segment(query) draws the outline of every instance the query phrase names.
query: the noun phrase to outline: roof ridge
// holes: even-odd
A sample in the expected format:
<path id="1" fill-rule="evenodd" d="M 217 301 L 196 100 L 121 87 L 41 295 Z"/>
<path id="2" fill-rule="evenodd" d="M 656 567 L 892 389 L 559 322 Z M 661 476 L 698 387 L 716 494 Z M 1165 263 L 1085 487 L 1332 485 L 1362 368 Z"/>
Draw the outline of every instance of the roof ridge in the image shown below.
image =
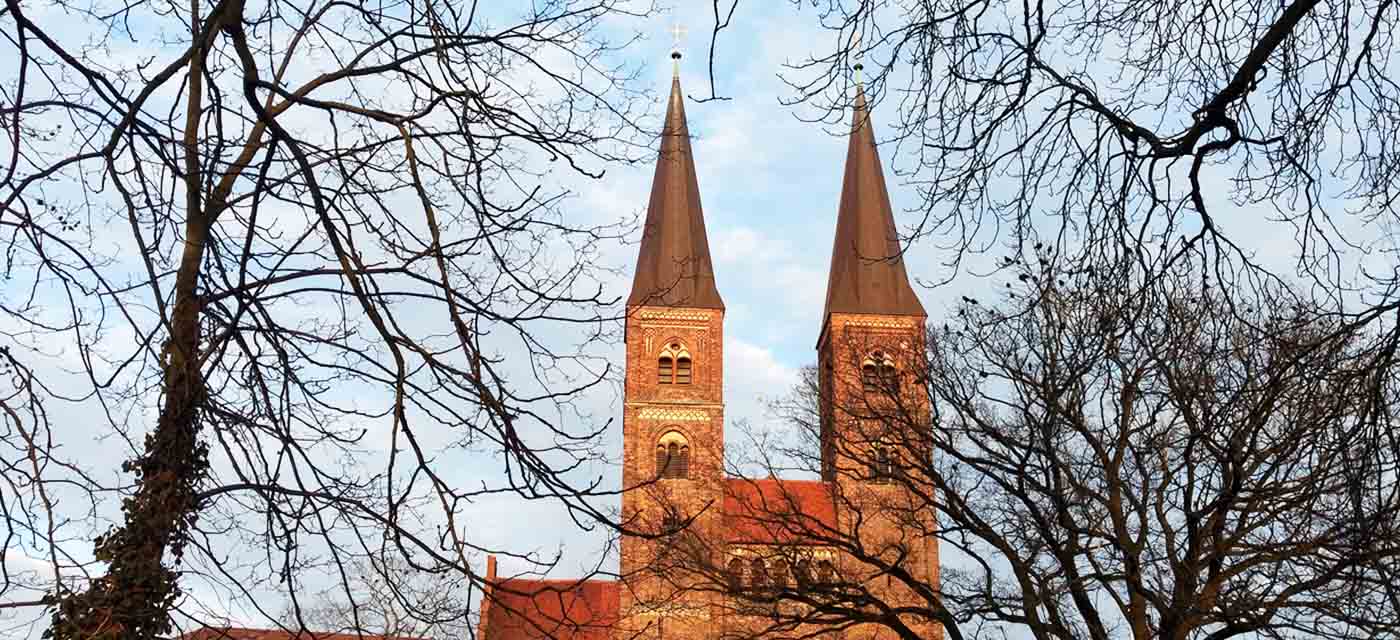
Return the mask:
<path id="1" fill-rule="evenodd" d="M 566 578 L 538 578 L 511 577 L 507 578 L 499 578 L 497 583 L 504 582 L 515 581 L 541 583 L 576 584 L 590 583 L 607 584 L 616 584 L 620 581 L 613 579 L 613 580 L 593 578 L 578 578 L 574 579 Z"/>

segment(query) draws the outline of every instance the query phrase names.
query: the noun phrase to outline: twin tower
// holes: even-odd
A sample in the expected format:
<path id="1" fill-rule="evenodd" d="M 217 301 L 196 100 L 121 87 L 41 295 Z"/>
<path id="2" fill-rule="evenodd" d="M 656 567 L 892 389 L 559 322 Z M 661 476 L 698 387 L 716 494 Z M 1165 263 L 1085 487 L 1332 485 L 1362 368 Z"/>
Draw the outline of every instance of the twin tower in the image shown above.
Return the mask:
<path id="1" fill-rule="evenodd" d="M 863 93 L 857 92 L 820 335 L 817 340 L 821 471 L 819 479 L 746 478 L 729 475 L 724 467 L 723 337 L 724 305 L 715 282 L 678 73 L 672 85 L 632 289 L 627 302 L 622 519 L 619 572 L 615 580 L 560 580 L 497 576 L 495 559 L 489 560 L 478 640 L 536 639 L 631 640 L 638 638 L 724 639 L 760 637 L 777 609 L 753 609 L 753 593 L 805 592 L 814 585 L 861 584 L 888 603 L 917 602 L 919 597 L 879 568 L 896 565 L 936 592 L 938 559 L 932 512 L 894 479 L 901 469 L 929 459 L 901 429 L 927 429 L 930 412 L 914 371 L 923 354 L 925 313 L 907 278 Z M 858 624 L 800 630 L 800 636 L 875 639 L 896 637 L 885 625 Z M 906 628 L 928 639 L 942 635 L 930 621 L 911 618 Z M 904 420 L 885 419 L 896 408 Z M 869 553 L 885 559 L 872 564 Z"/>
<path id="2" fill-rule="evenodd" d="M 723 336 L 725 308 L 715 280 L 678 74 L 673 80 L 632 288 L 627 301 L 623 487 L 648 486 L 648 490 L 623 492 L 623 515 L 626 522 L 686 521 L 688 530 L 710 541 L 713 566 L 729 569 L 732 584 L 742 584 L 760 572 L 767 581 L 779 571 L 793 576 L 793 560 L 763 560 L 781 542 L 772 528 L 753 523 L 774 520 L 760 513 L 778 504 L 797 505 L 805 513 L 874 545 L 898 545 L 936 585 L 938 552 L 926 535 L 910 535 L 899 523 L 857 513 L 867 531 L 851 532 L 841 511 L 864 493 L 899 490 L 888 479 L 890 460 L 900 458 L 880 449 L 889 440 L 908 442 L 908 438 L 885 438 L 860 417 L 871 388 L 884 386 L 895 395 L 906 391 L 917 421 L 927 425 L 927 404 L 909 372 L 923 353 L 926 315 L 908 279 L 863 91 L 856 95 L 821 329 L 817 339 L 821 424 L 821 480 L 729 477 L 724 467 Z M 708 605 L 696 594 L 675 603 L 676 577 L 648 575 L 666 541 L 625 536 L 621 543 L 620 618 L 636 631 L 664 624 L 666 616 L 646 601 L 671 602 L 663 611 L 698 613 Z M 812 566 L 840 572 L 840 553 L 825 554 L 817 543 L 810 552 Z"/>
<path id="3" fill-rule="evenodd" d="M 673 76 L 666 116 L 631 292 L 627 301 L 624 429 L 626 442 L 624 486 L 632 486 L 656 476 L 679 475 L 713 484 L 723 481 L 723 301 L 716 286 L 678 73 Z M 846 405 L 841 382 L 887 372 L 922 352 L 926 314 L 910 284 L 904 265 L 888 194 L 862 90 L 857 90 L 821 327 L 817 348 L 823 402 Z M 823 421 L 823 441 L 841 437 L 832 414 Z M 823 459 L 823 474 L 828 481 L 836 479 L 835 459 Z M 672 468 L 654 467 L 664 454 Z M 824 452 L 838 449 L 824 441 Z"/>

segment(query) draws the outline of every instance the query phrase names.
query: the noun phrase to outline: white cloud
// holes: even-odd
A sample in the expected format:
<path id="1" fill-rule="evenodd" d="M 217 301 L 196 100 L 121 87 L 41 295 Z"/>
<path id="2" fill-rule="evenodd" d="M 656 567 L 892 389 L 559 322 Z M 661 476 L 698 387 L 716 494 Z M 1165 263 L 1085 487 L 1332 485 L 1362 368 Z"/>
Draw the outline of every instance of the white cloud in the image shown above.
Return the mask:
<path id="1" fill-rule="evenodd" d="M 756 256 L 763 255 L 764 243 L 761 234 L 752 228 L 742 227 L 728 227 L 719 230 L 715 235 L 712 252 L 717 267 L 728 266 L 735 266 Z"/>
<path id="2" fill-rule="evenodd" d="M 760 423 L 766 418 L 766 401 L 786 393 L 797 381 L 798 368 L 778 360 L 772 349 L 760 346 L 739 338 L 726 339 L 725 350 L 725 395 L 727 420 L 731 423 L 741 422 Z"/>

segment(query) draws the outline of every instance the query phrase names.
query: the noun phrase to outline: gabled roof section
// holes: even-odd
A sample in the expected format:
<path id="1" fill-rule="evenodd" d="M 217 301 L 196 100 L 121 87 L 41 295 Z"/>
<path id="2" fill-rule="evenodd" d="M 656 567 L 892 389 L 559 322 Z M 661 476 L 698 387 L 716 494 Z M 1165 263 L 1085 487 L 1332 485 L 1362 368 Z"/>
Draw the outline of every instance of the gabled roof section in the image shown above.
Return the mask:
<path id="1" fill-rule="evenodd" d="M 645 305 L 723 309 L 724 305 L 716 288 L 705 228 L 700 196 L 678 73 L 673 79 L 656 167 L 628 306 Z"/>
<path id="2" fill-rule="evenodd" d="M 615 581 L 576 580 L 504 579 L 492 584 L 482 623 L 482 640 L 610 640 L 614 626 L 617 621 L 620 600 L 619 583 Z"/>
<path id="3" fill-rule="evenodd" d="M 723 506 L 727 542 L 737 544 L 824 544 L 813 536 L 829 537 L 834 534 L 837 524 L 834 489 L 830 483 L 814 480 L 726 478 Z"/>
<path id="4" fill-rule="evenodd" d="M 831 262 L 824 320 L 832 313 L 848 313 L 921 316 L 927 315 L 911 286 L 905 269 L 892 211 L 862 87 L 858 85 Z"/>

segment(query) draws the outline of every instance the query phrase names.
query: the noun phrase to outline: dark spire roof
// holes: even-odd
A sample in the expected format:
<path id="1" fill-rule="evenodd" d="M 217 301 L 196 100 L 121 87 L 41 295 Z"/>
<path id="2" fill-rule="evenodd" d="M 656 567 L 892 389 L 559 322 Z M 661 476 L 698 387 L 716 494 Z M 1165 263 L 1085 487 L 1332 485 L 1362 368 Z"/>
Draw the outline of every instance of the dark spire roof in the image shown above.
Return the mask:
<path id="1" fill-rule="evenodd" d="M 678 74 L 673 79 L 659 153 L 628 306 L 646 305 L 724 309 L 724 305 L 716 288 L 704 223 L 700 197 Z"/>
<path id="2" fill-rule="evenodd" d="M 858 86 L 830 269 L 824 319 L 832 313 L 850 313 L 927 316 L 910 284 L 904 265 L 893 216 L 862 88 Z"/>

